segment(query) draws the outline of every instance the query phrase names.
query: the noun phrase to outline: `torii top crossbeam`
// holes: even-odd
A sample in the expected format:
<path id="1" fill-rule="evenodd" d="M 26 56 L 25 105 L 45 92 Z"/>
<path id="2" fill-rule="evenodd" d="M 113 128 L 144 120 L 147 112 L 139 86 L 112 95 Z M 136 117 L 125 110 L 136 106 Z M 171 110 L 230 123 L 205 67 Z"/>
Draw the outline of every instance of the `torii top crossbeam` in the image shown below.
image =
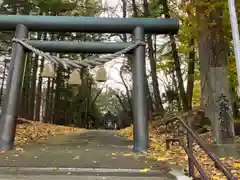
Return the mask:
<path id="1" fill-rule="evenodd" d="M 60 32 L 80 32 L 103 33 L 132 33 L 136 27 L 140 27 L 144 28 L 145 33 L 158 34 L 166 34 L 170 33 L 175 34 L 178 32 L 179 26 L 179 19 L 149 18 L 112 18 L 90 17 L 86 17 L 64 16 L 38 16 L 16 15 L 0 15 L 0 30 L 5 31 L 10 31 L 14 30 L 18 24 L 22 24 L 26 26 L 29 31 L 37 31 Z"/>

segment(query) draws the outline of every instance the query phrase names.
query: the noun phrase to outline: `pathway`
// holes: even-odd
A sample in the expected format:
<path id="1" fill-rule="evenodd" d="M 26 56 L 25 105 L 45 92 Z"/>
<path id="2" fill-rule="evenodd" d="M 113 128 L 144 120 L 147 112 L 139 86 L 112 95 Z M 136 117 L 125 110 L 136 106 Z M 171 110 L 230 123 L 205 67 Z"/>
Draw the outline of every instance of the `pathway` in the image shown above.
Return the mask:
<path id="1" fill-rule="evenodd" d="M 0 155 L 0 179 L 27 179 L 48 179 L 59 180 L 66 178 L 64 179 L 80 180 L 87 179 L 92 180 L 105 179 L 120 180 L 124 179 L 133 180 L 143 179 L 148 177 L 148 180 L 176 179 L 176 177 L 170 173 L 171 170 L 165 164 L 151 160 L 149 160 L 142 156 L 138 155 L 132 153 L 130 147 L 132 143 L 117 135 L 113 131 L 101 130 L 91 130 L 93 131 L 77 132 L 66 135 L 61 135 L 50 138 L 47 140 L 41 141 L 27 145 L 24 152 L 15 151 L 11 151 Z"/>

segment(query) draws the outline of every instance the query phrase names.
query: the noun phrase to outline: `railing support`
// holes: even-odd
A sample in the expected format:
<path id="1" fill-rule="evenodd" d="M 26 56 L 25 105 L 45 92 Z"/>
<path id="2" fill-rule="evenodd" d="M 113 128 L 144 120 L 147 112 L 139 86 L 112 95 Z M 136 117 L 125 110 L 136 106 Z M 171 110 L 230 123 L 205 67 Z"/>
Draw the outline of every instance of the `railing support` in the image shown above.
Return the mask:
<path id="1" fill-rule="evenodd" d="M 187 145 L 186 147 L 185 142 L 179 139 L 179 141 L 181 145 L 184 149 L 186 153 L 188 156 L 188 160 L 189 176 L 193 178 L 196 178 L 194 173 L 194 169 L 195 167 L 198 171 L 202 179 L 206 180 L 210 179 L 201 166 L 195 157 L 193 153 L 193 141 L 195 141 L 199 146 L 208 156 L 215 164 L 216 167 L 225 175 L 228 180 L 237 180 L 237 177 L 234 176 L 229 169 L 225 167 L 225 166 L 213 152 L 209 149 L 208 145 L 204 143 L 204 142 L 199 136 L 194 133 L 191 127 L 192 122 L 194 122 L 194 115 L 190 114 L 191 113 L 195 114 L 194 113 L 194 111 L 190 111 L 190 112 L 171 118 L 167 121 L 174 121 L 172 120 L 180 121 L 182 126 L 187 132 Z M 166 140 L 167 146 L 169 149 L 169 143 L 177 140 L 177 138 L 170 138 Z M 186 119 L 184 121 L 184 118 L 188 118 Z"/>
<path id="2" fill-rule="evenodd" d="M 188 151 L 192 156 L 193 154 L 193 140 L 189 132 L 187 130 L 187 145 Z M 194 178 L 194 164 L 192 158 L 191 159 L 189 155 L 188 157 L 188 168 L 189 176 Z M 190 128 L 191 128 L 191 125 L 192 119 L 189 118 L 193 118 L 192 116 L 188 118 L 189 117 L 186 117 L 187 119 L 187 123 Z"/>

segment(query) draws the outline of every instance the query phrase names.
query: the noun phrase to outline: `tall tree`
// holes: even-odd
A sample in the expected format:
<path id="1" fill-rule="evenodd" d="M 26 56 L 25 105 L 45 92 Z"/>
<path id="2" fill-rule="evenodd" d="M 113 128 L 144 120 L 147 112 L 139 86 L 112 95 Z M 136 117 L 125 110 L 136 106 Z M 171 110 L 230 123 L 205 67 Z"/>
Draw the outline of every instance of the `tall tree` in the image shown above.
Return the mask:
<path id="1" fill-rule="evenodd" d="M 160 113 L 163 117 L 164 113 L 164 109 L 162 103 L 162 101 L 160 95 L 158 79 L 156 69 L 156 60 L 154 57 L 154 53 L 153 44 L 152 35 L 148 34 L 147 37 L 148 51 L 148 55 L 150 62 L 151 72 L 152 84 L 153 88 L 154 100 L 155 111 Z M 149 9 L 147 0 L 143 0 L 144 17 L 150 17 Z"/>
<path id="2" fill-rule="evenodd" d="M 143 72 L 145 76 L 145 83 L 147 98 L 149 116 L 151 117 L 153 109 L 153 102 L 150 91 L 148 82 L 146 72 Z M 133 16 L 133 17 L 137 17 L 139 16 L 138 14 L 139 10 L 138 8 L 135 0 L 132 0 Z"/>
<path id="3" fill-rule="evenodd" d="M 195 37 L 193 33 L 194 32 L 190 32 L 189 34 L 188 43 L 189 49 L 190 47 L 188 54 L 188 63 L 187 80 L 187 86 L 186 95 L 188 99 L 188 105 L 191 110 L 192 106 L 193 90 L 194 85 L 195 65 L 196 61 L 195 48 Z M 193 19 L 193 15 L 190 9 L 186 8 L 186 10 L 188 18 L 187 22 L 187 26 L 191 27 L 193 30 L 193 22 L 190 21 Z M 193 3 L 193 0 L 190 0 L 190 3 Z"/>
<path id="4" fill-rule="evenodd" d="M 178 86 L 183 107 L 184 111 L 190 110 L 189 109 L 188 98 L 186 94 L 184 86 L 183 75 L 181 70 L 181 66 L 179 53 L 177 49 L 176 39 L 175 39 L 174 35 L 172 35 L 170 34 L 169 36 L 171 43 L 172 52 L 173 60 L 175 67 L 176 74 L 178 82 Z M 162 4 L 163 8 L 163 12 L 165 16 L 165 18 L 170 18 L 170 10 L 168 5 L 168 1 L 166 0 L 160 0 L 160 1 Z"/>

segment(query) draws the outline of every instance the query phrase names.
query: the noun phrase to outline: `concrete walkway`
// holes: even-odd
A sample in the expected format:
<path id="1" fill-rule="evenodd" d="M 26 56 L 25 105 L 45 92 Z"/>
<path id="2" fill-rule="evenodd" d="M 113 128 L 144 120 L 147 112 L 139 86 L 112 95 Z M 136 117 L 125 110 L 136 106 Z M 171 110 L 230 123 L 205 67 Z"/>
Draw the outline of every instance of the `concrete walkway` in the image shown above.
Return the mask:
<path id="1" fill-rule="evenodd" d="M 110 176 L 79 176 L 71 175 L 73 176 L 65 175 L 46 175 L 30 176 L 26 176 L 18 175 L 12 176 L 0 175 L 0 179 L 2 180 L 164 180 L 169 178 L 155 177 L 149 177 L 146 179 L 146 177 L 128 177 Z"/>
<path id="2" fill-rule="evenodd" d="M 0 179 L 40 179 L 51 179 L 55 180 L 68 179 L 87 179 L 92 180 L 105 179 L 120 180 L 124 177 L 129 180 L 133 179 L 138 180 L 148 177 L 148 180 L 175 179 L 177 178 L 170 173 L 171 171 L 165 164 L 151 160 L 145 159 L 145 157 L 138 155 L 132 153 L 130 147 L 132 143 L 115 134 L 113 131 L 101 130 L 91 130 L 93 131 L 79 132 L 53 137 L 47 140 L 37 142 L 30 144 L 25 147 L 25 152 L 11 151 L 0 155 Z M 69 178 L 64 178 L 66 176 Z"/>

